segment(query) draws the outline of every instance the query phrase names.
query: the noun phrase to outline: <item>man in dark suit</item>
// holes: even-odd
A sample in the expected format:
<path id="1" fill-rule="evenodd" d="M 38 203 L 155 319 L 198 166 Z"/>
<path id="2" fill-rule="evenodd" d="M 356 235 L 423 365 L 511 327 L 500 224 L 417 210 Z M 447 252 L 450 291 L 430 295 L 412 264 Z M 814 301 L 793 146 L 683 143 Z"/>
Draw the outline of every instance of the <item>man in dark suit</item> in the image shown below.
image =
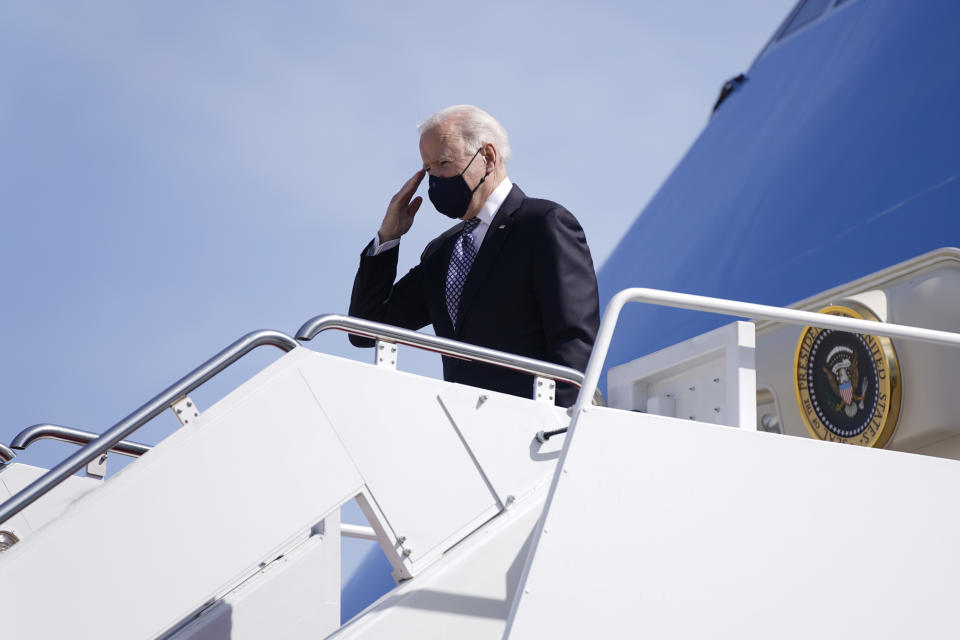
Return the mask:
<path id="1" fill-rule="evenodd" d="M 599 324 L 597 281 L 584 232 L 572 214 L 557 203 L 528 197 L 507 178 L 505 164 L 511 155 L 505 129 L 486 112 L 465 104 L 439 111 L 419 126 L 422 166 L 391 200 L 376 238 L 363 250 L 352 293 L 349 314 L 415 330 L 432 323 L 436 335 L 585 370 Z M 422 253 L 420 263 L 395 283 L 400 237 L 410 229 L 423 198 L 413 196 L 425 175 L 429 175 L 429 197 L 439 212 L 462 221 L 430 242 Z M 444 379 L 525 397 L 533 396 L 532 376 L 488 365 L 444 356 Z M 557 393 L 558 405 L 573 405 L 577 389 L 561 384 Z M 350 336 L 356 346 L 371 346 L 371 340 Z"/>

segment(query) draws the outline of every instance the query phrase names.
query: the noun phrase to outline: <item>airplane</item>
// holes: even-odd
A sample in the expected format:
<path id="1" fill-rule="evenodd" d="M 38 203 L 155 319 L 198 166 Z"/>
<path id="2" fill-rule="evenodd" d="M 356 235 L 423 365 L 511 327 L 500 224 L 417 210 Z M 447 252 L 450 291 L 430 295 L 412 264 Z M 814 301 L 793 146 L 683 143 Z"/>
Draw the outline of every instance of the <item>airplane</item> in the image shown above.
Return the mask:
<path id="1" fill-rule="evenodd" d="M 108 482 L 71 477 L 42 517 L 48 524 L 10 532 L 0 562 L 0 603 L 15 603 L 18 614 L 5 617 L 13 629 L 97 629 L 102 638 L 137 629 L 165 638 L 258 637 L 268 611 L 277 610 L 265 628 L 278 637 L 525 637 L 609 634 L 799 636 L 820 633 L 892 636 L 949 634 L 949 586 L 959 560 L 949 546 L 960 525 L 948 508 L 952 481 L 960 479 L 960 424 L 950 383 L 958 374 L 960 267 L 960 157 L 953 148 L 960 138 L 959 40 L 954 32 L 960 8 L 951 2 L 907 3 L 890 0 L 800 0 L 746 71 L 724 84 L 702 133 L 599 270 L 601 308 L 630 300 L 612 327 L 607 358 L 591 362 L 582 385 L 596 373 L 609 407 L 591 407 L 586 391 L 570 413 L 534 400 L 508 398 L 317 354 L 275 335 L 265 336 L 290 352 L 162 443 Z M 200 475 L 185 460 L 226 446 L 218 434 L 236 434 L 232 452 L 241 457 L 247 431 L 275 416 L 310 448 L 331 452 L 328 469 L 297 471 L 296 457 L 250 473 L 216 460 Z M 308 583 L 297 567 L 317 571 L 336 562 L 323 540 L 349 534 L 330 510 L 356 495 L 372 527 L 358 534 L 379 542 L 346 586 Z M 357 381 L 397 389 L 396 413 L 406 440 L 377 441 L 369 424 L 349 420 L 349 386 Z M 89 580 L 113 594 L 112 583 L 153 600 L 124 606 L 82 594 L 56 603 L 71 613 L 70 624 L 43 614 L 39 594 L 64 592 L 56 580 Z M 380 332 L 381 344 L 425 339 L 328 316 L 307 323 L 297 335 L 302 346 L 321 325 Z M 148 528 L 159 516 L 139 506 L 143 494 L 172 519 L 171 495 L 183 501 L 182 526 Z M 117 547 L 134 554 L 139 535 L 143 580 L 131 568 L 112 565 L 90 576 Z M 41 472 L 17 470 L 12 457 L 2 472 L 12 499 Z M 222 521 L 190 527 L 202 504 L 195 487 L 205 487 Z M 222 484 L 243 488 L 248 503 L 272 517 L 237 514 L 237 502 Z M 322 407 L 322 439 L 301 422 L 317 413 L 310 396 Z M 299 505 L 316 492 L 328 501 L 309 511 Z M 483 409 L 497 417 L 478 424 L 470 417 Z M 89 530 L 98 517 L 110 522 L 102 533 Z M 324 603 L 308 611 L 300 592 Z M 500 422 L 527 428 L 516 439 Z M 280 477 L 311 486 L 270 485 Z M 97 607 L 109 607 L 116 619 L 97 617 Z M 616 514 L 615 522 L 598 522 L 596 514 Z M 13 472 L 29 478 L 13 489 Z M 457 436 L 440 431 L 451 420 Z M 909 598 L 894 589 L 908 583 Z"/>

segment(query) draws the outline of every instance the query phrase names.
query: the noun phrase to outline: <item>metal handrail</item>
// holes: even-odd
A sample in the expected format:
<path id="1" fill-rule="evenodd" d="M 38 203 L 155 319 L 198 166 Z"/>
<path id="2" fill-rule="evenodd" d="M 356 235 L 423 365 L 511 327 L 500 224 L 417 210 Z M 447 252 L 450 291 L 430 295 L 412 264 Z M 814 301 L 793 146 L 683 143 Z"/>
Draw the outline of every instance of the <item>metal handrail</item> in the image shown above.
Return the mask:
<path id="1" fill-rule="evenodd" d="M 594 347 L 585 372 L 585 380 L 574 407 L 570 428 L 574 428 L 583 408 L 584 400 L 596 389 L 616 324 L 623 306 L 629 302 L 638 302 L 746 318 L 772 320 L 791 325 L 811 326 L 836 330 L 907 339 L 954 346 L 960 346 L 960 334 L 949 332 L 818 313 L 765 305 L 645 288 L 629 288 L 616 293 L 606 307 Z"/>
<path id="2" fill-rule="evenodd" d="M 293 338 L 277 331 L 261 330 L 243 336 L 176 382 L 112 427 L 6 501 L 0 507 L 0 525 L 14 516 L 77 471 L 116 445 L 127 436 L 167 409 L 172 403 L 180 399 L 235 362 L 245 354 L 260 346 L 275 346 L 288 353 L 299 345 Z"/>
<path id="3" fill-rule="evenodd" d="M 375 530 L 371 527 L 367 526 L 342 523 L 340 525 L 340 532 L 342 537 L 358 539 L 370 540 L 377 541 L 378 537 Z"/>
<path id="4" fill-rule="evenodd" d="M 49 439 L 80 445 L 85 445 L 99 438 L 100 434 L 53 424 L 35 424 L 23 430 L 15 436 L 10 445 L 11 449 L 24 450 L 38 440 Z M 149 445 L 124 440 L 115 444 L 108 451 L 132 457 L 139 457 L 151 450 Z"/>
<path id="5" fill-rule="evenodd" d="M 303 324 L 296 334 L 297 340 L 309 341 L 322 331 L 334 329 L 369 338 L 384 340 L 442 354 L 493 365 L 533 375 L 568 383 L 579 388 L 583 385 L 584 374 L 572 368 L 471 344 L 409 330 L 386 324 L 339 314 L 322 314 L 314 317 Z M 594 387 L 593 400 L 595 404 L 604 404 L 603 393 Z"/>
<path id="6" fill-rule="evenodd" d="M 15 458 L 16 454 L 9 448 L 2 444 L 0 444 L 0 467 L 2 467 Z"/>

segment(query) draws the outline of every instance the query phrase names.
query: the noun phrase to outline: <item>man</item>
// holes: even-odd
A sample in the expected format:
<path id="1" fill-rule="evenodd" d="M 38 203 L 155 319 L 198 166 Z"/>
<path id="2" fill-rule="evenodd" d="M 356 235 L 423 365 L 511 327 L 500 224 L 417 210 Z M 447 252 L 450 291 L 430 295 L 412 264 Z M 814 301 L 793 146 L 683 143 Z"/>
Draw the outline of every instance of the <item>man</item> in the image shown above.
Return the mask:
<path id="1" fill-rule="evenodd" d="M 350 314 L 415 330 L 432 322 L 436 335 L 585 370 L 599 324 L 597 283 L 592 261 L 582 228 L 571 213 L 552 201 L 529 198 L 507 178 L 505 164 L 511 157 L 506 130 L 488 114 L 475 106 L 457 105 L 442 110 L 419 125 L 422 166 L 392 198 L 375 239 L 363 250 L 351 297 Z M 429 175 L 429 198 L 440 213 L 463 221 L 427 244 L 419 263 L 395 284 L 400 239 L 411 227 L 423 198 L 413 196 L 425 176 Z M 444 356 L 444 379 L 525 397 L 533 397 L 532 376 L 489 365 Z M 556 395 L 560 406 L 572 406 L 578 390 L 562 383 Z M 356 346 L 370 346 L 371 340 L 350 336 Z"/>

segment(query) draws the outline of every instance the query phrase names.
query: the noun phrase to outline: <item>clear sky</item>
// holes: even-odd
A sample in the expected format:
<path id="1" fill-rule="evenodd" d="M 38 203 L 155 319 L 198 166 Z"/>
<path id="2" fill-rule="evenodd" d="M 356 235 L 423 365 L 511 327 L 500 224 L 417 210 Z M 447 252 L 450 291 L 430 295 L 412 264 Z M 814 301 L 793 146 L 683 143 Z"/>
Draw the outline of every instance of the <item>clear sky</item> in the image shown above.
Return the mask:
<path id="1" fill-rule="evenodd" d="M 528 2 L 128 2 L 105 0 L 97 2 L 6 2 L 0 8 L 0 397 L 0 443 L 36 422 L 51 422 L 101 432 L 241 334 L 263 327 L 294 333 L 303 321 L 322 312 L 345 312 L 359 252 L 377 228 L 389 198 L 420 165 L 415 124 L 451 103 L 475 103 L 495 115 L 509 131 L 515 156 L 508 173 L 528 194 L 560 201 L 582 221 L 598 267 L 706 122 L 722 82 L 746 69 L 795 0 Z M 414 263 L 425 243 L 449 224 L 426 203 L 401 247 L 401 273 Z M 268 351 L 193 395 L 202 409 L 279 353 Z M 74 448 L 42 442 L 20 456 L 20 461 L 50 467 Z M 364 360 L 369 356 L 338 335 L 315 340 L 311 347 Z M 439 375 L 437 358 L 403 351 L 400 368 Z M 132 438 L 153 444 L 176 426 L 167 415 Z"/>

